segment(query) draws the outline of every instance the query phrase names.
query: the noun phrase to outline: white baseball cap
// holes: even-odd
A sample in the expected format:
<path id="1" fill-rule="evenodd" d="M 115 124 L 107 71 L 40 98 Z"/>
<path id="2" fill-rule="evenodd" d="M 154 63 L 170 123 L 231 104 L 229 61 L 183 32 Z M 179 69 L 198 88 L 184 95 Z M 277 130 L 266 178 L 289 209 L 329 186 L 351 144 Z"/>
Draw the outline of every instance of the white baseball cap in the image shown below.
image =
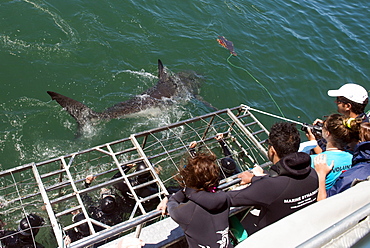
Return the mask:
<path id="1" fill-rule="evenodd" d="M 335 97 L 342 96 L 354 102 L 358 103 L 363 104 L 364 102 L 368 97 L 368 93 L 365 88 L 357 84 L 351 83 L 347 83 L 341 87 L 337 90 L 328 90 L 328 95 L 332 97 Z"/>

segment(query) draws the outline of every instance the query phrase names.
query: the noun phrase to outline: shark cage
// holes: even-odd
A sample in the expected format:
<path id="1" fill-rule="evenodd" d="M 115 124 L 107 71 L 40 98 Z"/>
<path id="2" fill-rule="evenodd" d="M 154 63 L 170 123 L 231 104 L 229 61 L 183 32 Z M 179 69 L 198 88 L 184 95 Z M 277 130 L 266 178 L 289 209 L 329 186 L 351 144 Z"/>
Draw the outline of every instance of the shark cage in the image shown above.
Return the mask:
<path id="1" fill-rule="evenodd" d="M 36 236 L 30 231 L 34 242 L 38 242 L 47 247 L 66 247 L 66 236 L 69 231 L 84 225 L 87 230 L 86 235 L 75 241 L 69 241 L 68 247 L 86 247 L 94 244 L 98 245 L 132 233 L 139 237 L 141 228 L 162 220 L 160 212 L 155 210 L 157 205 L 166 194 L 179 188 L 174 178 L 180 167 L 185 166 L 185 160 L 191 153 L 189 145 L 193 140 L 197 142 L 196 151 L 211 151 L 217 155 L 219 164 L 224 154 L 215 136 L 219 133 L 223 133 L 223 139 L 240 171 L 248 170 L 257 164 L 263 167 L 269 165 L 267 157 L 267 145 L 268 131 L 250 111 L 248 106 L 242 105 L 237 107 L 225 109 L 151 130 L 133 134 L 129 137 L 67 155 L 40 162 L 36 162 L 20 166 L 0 172 L 0 184 L 1 194 L 0 198 L 1 220 L 7 223 L 7 229 L 13 229 L 22 232 L 18 226 L 19 220 L 32 213 L 42 217 L 45 223 L 38 227 L 39 231 Z M 123 200 L 121 221 L 113 225 L 107 224 L 92 216 L 90 210 L 92 205 L 99 205 L 99 200 L 104 192 L 113 192 Z M 224 176 L 219 187 L 224 187 L 232 182 L 237 183 L 236 175 L 229 177 Z M 85 182 L 86 175 L 92 175 L 97 178 L 88 186 Z M 73 216 L 77 214 L 84 217 L 73 221 Z M 124 186 L 124 191 L 118 189 L 117 185 Z"/>

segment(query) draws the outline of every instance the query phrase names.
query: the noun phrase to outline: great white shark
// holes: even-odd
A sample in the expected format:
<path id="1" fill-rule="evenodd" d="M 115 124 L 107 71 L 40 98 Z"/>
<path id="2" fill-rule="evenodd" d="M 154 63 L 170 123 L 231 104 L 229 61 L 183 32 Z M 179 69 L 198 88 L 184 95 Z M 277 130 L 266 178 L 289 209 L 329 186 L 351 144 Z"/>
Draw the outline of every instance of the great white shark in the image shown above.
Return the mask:
<path id="1" fill-rule="evenodd" d="M 157 84 L 138 95 L 137 95 L 130 99 L 114 105 L 101 112 L 97 112 L 88 107 L 84 104 L 76 100 L 52 91 L 47 91 L 51 98 L 60 104 L 77 122 L 80 129 L 87 124 L 92 124 L 99 120 L 121 118 L 125 116 L 130 115 L 152 108 L 161 107 L 172 104 L 180 99 L 185 99 L 190 97 L 194 97 L 204 102 L 199 95 L 200 82 L 195 73 L 179 72 L 181 73 L 171 74 L 166 71 L 160 59 L 158 61 L 158 80 Z M 212 107 L 209 103 L 208 105 Z"/>

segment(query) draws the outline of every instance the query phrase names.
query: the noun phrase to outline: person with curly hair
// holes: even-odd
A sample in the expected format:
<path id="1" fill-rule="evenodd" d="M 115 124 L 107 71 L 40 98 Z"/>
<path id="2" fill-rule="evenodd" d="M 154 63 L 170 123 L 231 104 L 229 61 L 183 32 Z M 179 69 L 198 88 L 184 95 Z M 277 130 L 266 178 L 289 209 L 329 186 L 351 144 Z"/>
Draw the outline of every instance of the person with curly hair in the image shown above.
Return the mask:
<path id="1" fill-rule="evenodd" d="M 326 191 L 325 186 L 325 181 L 326 177 L 332 170 L 335 164 L 333 160 L 330 167 L 327 163 L 327 158 L 325 154 L 321 154 L 314 159 L 314 165 L 319 177 L 319 181 L 320 187 L 319 191 L 318 200 L 322 200 L 328 197 L 335 195 L 344 191 L 353 186 L 359 182 L 369 179 L 370 173 L 370 123 L 361 123 L 360 126 L 360 136 L 359 134 L 360 141 L 355 148 L 352 160 L 352 167 L 341 174 L 330 189 Z"/>
<path id="2" fill-rule="evenodd" d="M 215 211 L 208 211 L 188 199 L 184 193 L 185 189 L 191 188 L 195 191 L 202 191 L 217 195 L 216 194 L 220 176 L 220 169 L 216 162 L 216 156 L 212 153 L 197 153 L 196 156 L 188 158 L 186 166 L 180 168 L 179 172 L 175 177 L 179 184 L 183 189 L 168 197 L 168 203 L 166 198 L 156 209 L 161 209 L 164 213 L 167 208 L 169 214 L 174 221 L 178 223 L 183 230 L 190 248 L 207 247 L 214 248 L 218 247 L 228 248 L 233 247 L 229 239 L 229 224 L 228 220 L 229 216 L 229 207 L 227 204 Z"/>
<path id="3" fill-rule="evenodd" d="M 326 190 L 329 190 L 334 184 L 343 171 L 350 169 L 352 166 L 352 160 L 353 156 L 352 153 L 347 150 L 347 146 L 352 143 L 357 145 L 359 138 L 360 124 L 363 120 L 359 118 L 358 119 L 344 116 L 339 114 L 332 114 L 324 121 L 323 126 L 322 133 L 323 137 L 327 141 L 326 150 L 321 154 L 325 154 L 329 165 L 334 160 L 334 166 L 331 171 L 331 172 L 327 174 L 325 182 L 326 182 Z M 311 155 L 312 160 L 311 165 L 314 169 L 314 159 L 319 155 Z"/>

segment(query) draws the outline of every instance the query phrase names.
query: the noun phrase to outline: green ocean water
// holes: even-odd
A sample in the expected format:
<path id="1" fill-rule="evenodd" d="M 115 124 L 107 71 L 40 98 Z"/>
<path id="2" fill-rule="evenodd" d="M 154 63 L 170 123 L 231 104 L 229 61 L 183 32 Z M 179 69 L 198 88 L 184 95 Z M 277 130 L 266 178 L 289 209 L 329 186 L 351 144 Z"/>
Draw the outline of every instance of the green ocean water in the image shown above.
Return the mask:
<path id="1" fill-rule="evenodd" d="M 0 170 L 8 169 L 31 162 L 38 162 L 126 137 L 133 133 L 204 114 L 212 110 L 209 106 L 196 99 L 180 103 L 173 108 L 155 116 L 137 116 L 104 122 L 90 128 L 82 137 L 76 138 L 77 125 L 74 119 L 55 102 L 50 99 L 47 90 L 58 92 L 84 103 L 93 109 L 99 111 L 139 94 L 156 83 L 158 58 L 172 72 L 194 70 L 203 78 L 200 95 L 208 102 L 219 109 L 238 106 L 243 103 L 267 112 L 280 115 L 279 107 L 286 118 L 310 123 L 317 118 L 336 112 L 336 106 L 326 92 L 348 82 L 355 82 L 369 89 L 370 59 L 370 2 L 364 0 L 354 1 L 310 1 L 288 0 L 266 1 L 185 1 L 79 0 L 2 0 L 0 6 Z M 215 41 L 220 34 L 233 42 L 238 56 L 231 57 L 228 63 L 229 52 Z M 261 121 L 268 127 L 277 120 L 265 117 Z"/>
<path id="2" fill-rule="evenodd" d="M 337 88 L 347 82 L 356 82 L 368 88 L 370 26 L 369 1 L 296 1 L 288 0 L 255 2 L 247 1 L 109 1 L 91 1 L 16 0 L 0 2 L 0 78 L 1 82 L 0 125 L 0 168 L 5 169 L 31 162 L 36 162 L 125 137 L 132 133 L 209 112 L 211 109 L 200 101 L 194 100 L 180 104 L 170 112 L 163 113 L 158 117 L 137 117 L 114 120 L 92 127 L 90 132 L 79 139 L 75 138 L 77 124 L 56 102 L 50 100 L 47 90 L 55 91 L 80 101 L 97 111 L 102 110 L 142 92 L 156 83 L 157 59 L 161 59 L 170 72 L 193 70 L 203 77 L 201 96 L 208 102 L 219 109 L 236 106 L 243 103 L 268 112 L 281 115 L 279 110 L 270 97 L 269 92 L 287 118 L 310 123 L 316 118 L 337 111 L 333 99 L 327 96 L 327 90 Z M 216 42 L 217 35 L 222 35 L 233 42 L 238 56 L 230 58 L 230 62 L 240 68 L 233 67 L 226 61 L 230 53 Z M 268 128 L 275 120 L 267 118 L 264 122 Z"/>

